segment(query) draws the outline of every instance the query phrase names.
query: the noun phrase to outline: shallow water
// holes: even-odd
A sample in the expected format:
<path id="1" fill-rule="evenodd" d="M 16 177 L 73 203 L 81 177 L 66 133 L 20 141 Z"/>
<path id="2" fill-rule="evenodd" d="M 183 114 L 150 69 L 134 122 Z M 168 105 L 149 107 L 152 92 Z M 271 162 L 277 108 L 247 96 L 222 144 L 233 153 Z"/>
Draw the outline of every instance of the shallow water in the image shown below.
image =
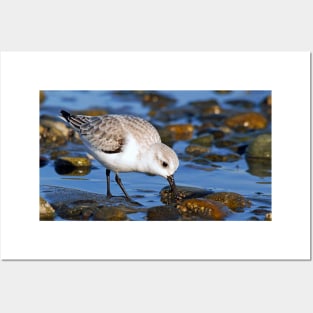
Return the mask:
<path id="1" fill-rule="evenodd" d="M 249 167 L 244 154 L 240 155 L 239 161 L 227 162 L 211 162 L 205 165 L 196 163 L 192 160 L 187 161 L 185 149 L 189 145 L 189 140 L 178 140 L 172 145 L 180 159 L 180 165 L 175 175 L 176 184 L 180 186 L 187 186 L 208 189 L 214 192 L 224 191 L 237 193 L 249 199 L 252 204 L 250 208 L 246 208 L 241 212 L 230 215 L 226 220 L 246 220 L 255 219 L 264 220 L 264 215 L 256 213 L 256 209 L 261 208 L 271 212 L 271 169 L 265 168 L 265 175 L 259 176 L 249 171 Z M 131 114 L 140 116 L 162 127 L 169 124 L 186 123 L 191 123 L 196 126 L 200 126 L 202 122 L 200 118 L 186 114 L 168 122 L 148 117 L 152 110 L 150 105 L 143 105 L 136 94 L 127 92 L 121 93 L 106 91 L 45 91 L 46 98 L 41 106 L 40 115 L 58 116 L 60 110 L 74 111 L 95 108 L 105 109 L 108 113 Z M 269 95 L 271 91 L 233 91 L 225 94 L 212 91 L 160 91 L 161 94 L 177 100 L 173 107 L 179 107 L 183 108 L 191 101 L 215 99 L 223 110 L 235 113 L 249 111 L 260 112 L 259 104 Z M 92 160 L 92 167 L 89 173 L 82 176 L 60 175 L 55 170 L 54 161 L 50 159 L 50 155 L 46 151 L 41 154 L 49 159 L 48 164 L 40 168 L 40 186 L 55 186 L 69 188 L 105 195 L 106 187 L 105 170 L 96 160 Z M 148 208 L 163 205 L 160 199 L 160 190 L 169 184 L 164 178 L 140 173 L 121 173 L 120 176 L 127 191 L 131 198 L 141 204 L 144 208 Z M 86 155 L 86 151 L 82 144 L 69 143 L 60 148 L 75 154 Z M 143 212 L 127 214 L 129 220 L 145 220 L 147 215 Z M 111 191 L 113 195 L 121 196 L 122 192 L 111 175 Z M 246 103 L 236 105 L 227 103 L 230 100 L 239 100 L 251 101 L 253 106 L 246 109 Z M 228 148 L 219 148 L 213 145 L 210 152 L 229 152 Z M 47 197 L 46 189 L 42 187 L 40 196 Z M 267 128 L 261 132 L 271 132 L 270 122 Z M 61 220 L 60 216 L 56 216 L 55 220 Z M 193 138 L 198 137 L 195 131 Z"/>

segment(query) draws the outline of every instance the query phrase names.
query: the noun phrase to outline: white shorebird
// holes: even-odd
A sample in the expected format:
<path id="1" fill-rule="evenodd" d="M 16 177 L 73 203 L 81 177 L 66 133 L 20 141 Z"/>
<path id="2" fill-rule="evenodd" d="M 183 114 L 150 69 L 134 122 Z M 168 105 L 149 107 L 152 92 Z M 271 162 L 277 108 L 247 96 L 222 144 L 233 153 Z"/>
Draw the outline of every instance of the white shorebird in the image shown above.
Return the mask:
<path id="1" fill-rule="evenodd" d="M 90 153 L 106 168 L 107 197 L 111 197 L 110 184 L 110 171 L 115 172 L 115 179 L 127 199 L 130 199 L 126 191 L 118 174 L 121 172 L 141 172 L 149 174 L 162 176 L 168 180 L 171 190 L 177 199 L 177 192 L 173 174 L 179 166 L 179 160 L 174 150 L 162 143 L 158 132 L 150 123 L 141 118 L 129 115 L 108 115 L 96 116 L 74 115 L 62 110 L 61 112 L 61 118 L 69 123 L 71 127 L 79 133 L 80 137 Z"/>

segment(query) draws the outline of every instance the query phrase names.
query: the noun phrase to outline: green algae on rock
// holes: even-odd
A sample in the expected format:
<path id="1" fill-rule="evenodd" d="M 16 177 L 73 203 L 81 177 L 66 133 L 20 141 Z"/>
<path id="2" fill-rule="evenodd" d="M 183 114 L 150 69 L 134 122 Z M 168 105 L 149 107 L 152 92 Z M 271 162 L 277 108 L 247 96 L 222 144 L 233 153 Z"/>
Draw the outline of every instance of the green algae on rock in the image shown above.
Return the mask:
<path id="1" fill-rule="evenodd" d="M 61 156 L 63 157 L 56 158 L 58 159 L 54 162 L 55 170 L 58 174 L 63 175 L 81 176 L 86 175 L 90 172 L 91 168 L 91 161 L 86 157 Z"/>
<path id="2" fill-rule="evenodd" d="M 271 158 L 272 154 L 272 143 L 271 134 L 261 134 L 256 137 L 249 145 L 246 152 L 246 156 L 249 158 Z"/>

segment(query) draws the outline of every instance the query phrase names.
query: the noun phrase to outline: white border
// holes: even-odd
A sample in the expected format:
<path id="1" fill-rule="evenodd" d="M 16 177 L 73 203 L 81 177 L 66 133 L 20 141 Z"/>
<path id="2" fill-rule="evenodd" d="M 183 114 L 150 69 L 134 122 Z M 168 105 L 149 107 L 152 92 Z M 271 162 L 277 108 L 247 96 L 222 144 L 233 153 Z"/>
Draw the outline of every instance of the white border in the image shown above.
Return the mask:
<path id="1" fill-rule="evenodd" d="M 309 143 L 310 125 L 310 54 L 305 52 L 108 52 L 3 52 L 1 56 L 1 259 L 310 259 L 310 149 Z M 162 90 L 166 89 L 225 90 L 273 90 L 273 222 L 267 222 L 38 222 L 39 193 L 38 142 L 38 93 L 40 89 L 126 90 Z"/>

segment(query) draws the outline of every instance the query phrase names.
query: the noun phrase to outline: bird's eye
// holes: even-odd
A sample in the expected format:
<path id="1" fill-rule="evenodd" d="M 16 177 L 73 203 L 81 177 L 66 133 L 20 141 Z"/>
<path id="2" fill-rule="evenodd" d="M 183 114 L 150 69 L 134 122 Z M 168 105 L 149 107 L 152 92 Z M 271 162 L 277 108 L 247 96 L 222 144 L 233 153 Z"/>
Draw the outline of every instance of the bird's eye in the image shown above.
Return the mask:
<path id="1" fill-rule="evenodd" d="M 163 160 L 162 165 L 165 169 L 168 165 L 168 163 L 164 161 Z"/>

